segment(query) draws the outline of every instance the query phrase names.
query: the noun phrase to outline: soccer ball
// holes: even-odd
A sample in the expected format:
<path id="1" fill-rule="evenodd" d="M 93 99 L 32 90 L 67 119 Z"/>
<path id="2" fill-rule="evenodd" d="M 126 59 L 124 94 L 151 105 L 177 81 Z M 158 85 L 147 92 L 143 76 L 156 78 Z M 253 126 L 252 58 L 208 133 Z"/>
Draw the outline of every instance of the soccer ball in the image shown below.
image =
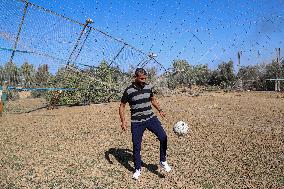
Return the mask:
<path id="1" fill-rule="evenodd" d="M 173 126 L 173 130 L 175 134 L 179 135 L 183 135 L 187 134 L 189 129 L 188 125 L 184 122 L 183 121 L 179 121 Z"/>

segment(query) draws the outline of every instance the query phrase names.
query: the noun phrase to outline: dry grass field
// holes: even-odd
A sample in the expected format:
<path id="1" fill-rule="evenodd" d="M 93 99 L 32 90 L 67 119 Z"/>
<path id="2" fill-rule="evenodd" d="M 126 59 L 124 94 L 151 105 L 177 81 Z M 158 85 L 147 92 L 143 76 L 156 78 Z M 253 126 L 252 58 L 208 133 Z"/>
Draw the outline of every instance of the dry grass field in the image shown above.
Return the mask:
<path id="1" fill-rule="evenodd" d="M 167 174 L 162 171 L 158 165 L 159 157 L 159 144 L 157 140 L 150 132 L 146 131 L 143 138 L 142 151 L 143 164 L 141 177 L 138 182 L 131 179 L 133 168 L 132 148 L 130 128 L 125 132 L 121 132 L 118 111 L 119 103 L 114 102 L 107 104 L 95 104 L 88 106 L 62 107 L 52 110 L 41 109 L 22 114 L 4 114 L 0 119 L 0 189 L 28 188 L 129 188 L 239 188 L 284 188 L 284 93 L 265 92 L 243 92 L 219 93 L 204 93 L 195 97 L 185 94 L 158 98 L 160 103 L 167 114 L 167 118 L 161 120 L 168 135 L 168 161 L 174 170 Z M 192 131 L 184 137 L 177 137 L 172 131 L 173 124 L 180 120 L 188 122 Z M 128 110 L 127 115 L 128 121 L 130 116 Z"/>

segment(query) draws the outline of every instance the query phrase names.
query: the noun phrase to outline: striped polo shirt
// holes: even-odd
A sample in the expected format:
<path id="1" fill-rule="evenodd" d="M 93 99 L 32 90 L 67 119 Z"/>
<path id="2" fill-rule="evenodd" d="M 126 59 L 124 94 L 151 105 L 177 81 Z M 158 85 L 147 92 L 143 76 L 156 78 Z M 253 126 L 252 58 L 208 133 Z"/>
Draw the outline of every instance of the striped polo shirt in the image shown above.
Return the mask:
<path id="1" fill-rule="evenodd" d="M 143 88 L 135 85 L 135 83 L 131 83 L 133 84 L 126 88 L 121 99 L 122 104 L 123 103 L 129 103 L 131 114 L 131 122 L 143 122 L 148 120 L 155 116 L 151 105 L 151 97 L 153 97 L 153 93 L 152 88 L 149 84 L 146 84 Z"/>

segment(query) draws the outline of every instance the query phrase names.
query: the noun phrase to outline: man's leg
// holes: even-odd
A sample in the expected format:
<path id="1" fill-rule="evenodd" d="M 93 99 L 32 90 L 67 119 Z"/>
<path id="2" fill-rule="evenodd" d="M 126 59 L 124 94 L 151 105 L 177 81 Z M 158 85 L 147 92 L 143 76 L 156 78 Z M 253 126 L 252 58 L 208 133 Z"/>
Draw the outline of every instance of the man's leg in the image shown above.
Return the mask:
<path id="1" fill-rule="evenodd" d="M 132 139 L 133 147 L 134 165 L 136 170 L 140 170 L 141 168 L 141 146 L 143 134 L 145 130 L 146 129 L 145 124 L 137 123 L 131 123 L 131 127 Z"/>
<path id="2" fill-rule="evenodd" d="M 166 160 L 167 142 L 167 137 L 166 133 L 163 128 L 160 121 L 159 121 L 157 117 L 154 117 L 148 121 L 147 124 L 147 128 L 158 137 L 158 139 L 160 142 L 160 160 L 161 162 L 165 162 Z"/>

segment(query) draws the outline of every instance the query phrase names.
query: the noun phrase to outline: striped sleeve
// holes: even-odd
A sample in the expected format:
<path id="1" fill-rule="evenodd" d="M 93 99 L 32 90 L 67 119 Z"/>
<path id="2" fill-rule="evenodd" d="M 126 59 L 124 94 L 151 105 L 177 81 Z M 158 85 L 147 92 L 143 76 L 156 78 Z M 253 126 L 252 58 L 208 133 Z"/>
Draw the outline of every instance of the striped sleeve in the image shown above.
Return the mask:
<path id="1" fill-rule="evenodd" d="M 127 89 L 126 89 L 123 94 L 122 99 L 121 97 L 121 102 L 125 104 L 126 103 L 129 101 L 129 96 L 127 92 Z"/>

